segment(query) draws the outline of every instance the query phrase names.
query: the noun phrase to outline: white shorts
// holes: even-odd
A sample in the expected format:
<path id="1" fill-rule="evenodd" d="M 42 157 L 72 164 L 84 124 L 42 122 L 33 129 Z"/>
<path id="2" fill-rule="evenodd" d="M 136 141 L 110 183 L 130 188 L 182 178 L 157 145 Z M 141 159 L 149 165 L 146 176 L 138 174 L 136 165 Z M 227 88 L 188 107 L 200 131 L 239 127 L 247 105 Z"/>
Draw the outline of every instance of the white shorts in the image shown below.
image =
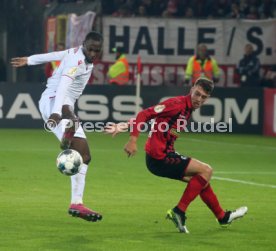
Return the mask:
<path id="1" fill-rule="evenodd" d="M 48 120 L 48 119 L 52 113 L 52 110 L 54 106 L 55 99 L 54 97 L 50 97 L 46 95 L 42 95 L 41 99 L 39 101 L 39 109 L 43 119 L 45 123 L 44 126 L 45 130 L 53 132 L 60 141 L 62 137 L 67 124 L 70 121 L 67 119 L 62 119 L 62 121 L 55 127 L 50 130 L 45 128 L 46 123 Z M 85 138 L 86 138 L 86 136 L 81 125 L 80 124 L 75 134 L 74 133 L 74 137 Z"/>

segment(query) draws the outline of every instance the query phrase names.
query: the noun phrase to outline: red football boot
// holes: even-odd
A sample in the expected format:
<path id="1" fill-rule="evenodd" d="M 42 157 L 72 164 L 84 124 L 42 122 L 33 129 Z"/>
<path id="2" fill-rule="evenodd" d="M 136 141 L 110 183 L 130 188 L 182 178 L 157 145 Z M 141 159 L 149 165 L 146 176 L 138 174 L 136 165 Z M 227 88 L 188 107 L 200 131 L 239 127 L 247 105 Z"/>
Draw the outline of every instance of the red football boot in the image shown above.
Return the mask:
<path id="1" fill-rule="evenodd" d="M 79 217 L 85 220 L 94 222 L 99 221 L 102 219 L 102 215 L 86 207 L 82 204 L 71 204 L 69 209 L 68 212 L 68 213 L 74 217 Z"/>

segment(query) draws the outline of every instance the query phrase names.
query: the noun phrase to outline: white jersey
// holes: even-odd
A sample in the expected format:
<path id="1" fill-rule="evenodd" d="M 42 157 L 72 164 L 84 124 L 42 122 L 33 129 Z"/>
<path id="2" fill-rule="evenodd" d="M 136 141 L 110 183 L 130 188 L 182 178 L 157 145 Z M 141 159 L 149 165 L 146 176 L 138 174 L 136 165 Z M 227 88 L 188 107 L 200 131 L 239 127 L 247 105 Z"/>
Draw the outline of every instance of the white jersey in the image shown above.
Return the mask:
<path id="1" fill-rule="evenodd" d="M 47 96 L 50 98 L 55 98 L 55 105 L 53 111 L 53 113 L 61 114 L 61 110 L 63 105 L 69 105 L 74 107 L 75 102 L 79 98 L 83 91 L 91 75 L 93 67 L 93 64 L 90 64 L 85 61 L 85 56 L 82 50 L 82 46 L 78 47 L 69 49 L 68 50 L 43 54 L 35 55 L 28 57 L 28 65 L 35 65 L 55 61 L 61 61 L 59 67 L 54 71 L 52 76 L 47 81 L 47 87 L 41 96 Z"/>

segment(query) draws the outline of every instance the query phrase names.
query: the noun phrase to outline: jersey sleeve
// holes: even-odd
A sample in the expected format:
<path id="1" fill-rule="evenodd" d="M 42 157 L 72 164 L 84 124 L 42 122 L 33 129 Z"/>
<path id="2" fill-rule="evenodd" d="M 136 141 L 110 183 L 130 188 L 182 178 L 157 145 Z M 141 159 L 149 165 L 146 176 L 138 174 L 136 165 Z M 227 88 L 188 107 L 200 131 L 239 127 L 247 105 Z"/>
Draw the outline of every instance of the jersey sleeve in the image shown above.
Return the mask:
<path id="1" fill-rule="evenodd" d="M 62 115 L 62 106 L 63 106 L 67 91 L 68 87 L 73 83 L 73 79 L 69 77 L 64 75 L 63 77 L 62 75 L 57 89 L 56 92 L 56 94 L 54 106 L 52 112 L 52 113 L 56 113 L 60 115 Z"/>
<path id="2" fill-rule="evenodd" d="M 138 113 L 137 117 L 136 117 L 135 121 L 132 121 L 131 126 L 132 126 L 131 131 L 131 136 L 135 136 L 138 137 L 140 132 L 139 131 L 141 128 L 142 123 L 144 123 L 154 118 L 159 117 L 165 117 L 169 116 L 173 117 L 174 115 L 178 114 L 183 107 L 184 104 L 179 102 L 178 98 L 171 98 L 169 99 L 164 101 L 155 106 L 150 107 Z"/>
<path id="3" fill-rule="evenodd" d="M 50 62 L 55 61 L 61 61 L 65 56 L 68 52 L 68 50 L 63 50 L 65 51 L 50 52 L 52 53 L 39 54 L 33 55 L 27 58 L 27 64 L 30 65 L 36 65 Z"/>

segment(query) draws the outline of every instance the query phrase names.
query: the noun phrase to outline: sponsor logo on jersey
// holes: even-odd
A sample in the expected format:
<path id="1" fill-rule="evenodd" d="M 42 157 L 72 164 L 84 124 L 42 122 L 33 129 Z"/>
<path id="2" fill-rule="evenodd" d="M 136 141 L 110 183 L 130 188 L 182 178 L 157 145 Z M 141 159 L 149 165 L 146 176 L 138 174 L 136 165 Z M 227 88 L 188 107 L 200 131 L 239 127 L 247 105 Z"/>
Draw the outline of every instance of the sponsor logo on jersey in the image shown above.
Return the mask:
<path id="1" fill-rule="evenodd" d="M 73 77 L 77 71 L 77 67 L 73 67 L 70 69 L 69 70 L 67 74 L 68 76 Z"/>
<path id="2" fill-rule="evenodd" d="M 158 105 L 154 107 L 154 111 L 157 113 L 161 113 L 165 108 L 165 105 Z"/>

